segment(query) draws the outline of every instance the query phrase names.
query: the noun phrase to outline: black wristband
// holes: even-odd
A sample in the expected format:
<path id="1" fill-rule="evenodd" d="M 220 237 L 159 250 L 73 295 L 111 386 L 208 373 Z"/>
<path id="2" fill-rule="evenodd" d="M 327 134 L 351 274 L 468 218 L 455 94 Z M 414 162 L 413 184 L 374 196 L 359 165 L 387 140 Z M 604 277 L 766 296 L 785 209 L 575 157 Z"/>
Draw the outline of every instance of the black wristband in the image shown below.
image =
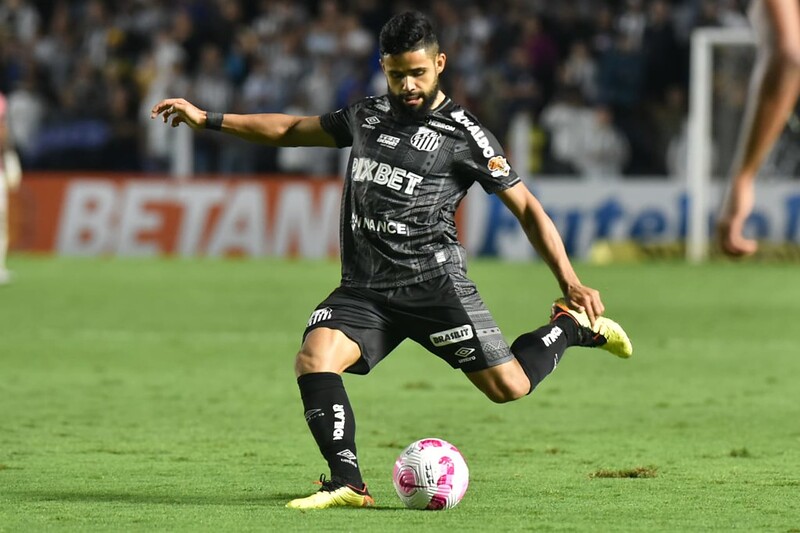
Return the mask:
<path id="1" fill-rule="evenodd" d="M 205 125 L 205 128 L 217 131 L 221 131 L 223 119 L 224 114 L 217 112 L 207 112 L 207 117 Z"/>

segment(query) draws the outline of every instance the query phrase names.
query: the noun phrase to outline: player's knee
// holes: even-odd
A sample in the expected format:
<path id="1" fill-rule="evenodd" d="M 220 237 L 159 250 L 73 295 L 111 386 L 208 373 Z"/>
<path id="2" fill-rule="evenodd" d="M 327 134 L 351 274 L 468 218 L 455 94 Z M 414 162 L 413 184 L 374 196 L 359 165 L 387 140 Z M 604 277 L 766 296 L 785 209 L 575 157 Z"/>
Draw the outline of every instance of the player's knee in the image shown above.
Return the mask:
<path id="1" fill-rule="evenodd" d="M 504 381 L 496 383 L 493 387 L 483 391 L 492 402 L 500 404 L 517 400 L 527 395 L 530 389 L 529 385 L 513 382 Z"/>
<path id="2" fill-rule="evenodd" d="M 321 372 L 326 370 L 319 357 L 316 357 L 311 353 L 302 349 L 297 352 L 295 359 L 295 372 L 297 376 L 317 372 Z"/>

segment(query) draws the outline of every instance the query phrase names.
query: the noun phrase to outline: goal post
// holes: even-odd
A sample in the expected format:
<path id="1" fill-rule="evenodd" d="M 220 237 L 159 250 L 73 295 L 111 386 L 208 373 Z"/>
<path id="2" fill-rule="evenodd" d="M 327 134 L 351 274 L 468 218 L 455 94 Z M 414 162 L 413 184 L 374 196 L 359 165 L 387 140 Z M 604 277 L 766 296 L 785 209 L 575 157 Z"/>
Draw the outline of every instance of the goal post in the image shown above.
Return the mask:
<path id="1" fill-rule="evenodd" d="M 699 28 L 692 33 L 691 40 L 687 164 L 687 190 L 689 205 L 686 242 L 686 259 L 692 263 L 701 263 L 709 257 L 709 212 L 713 205 L 711 201 L 711 183 L 714 172 L 712 168 L 715 135 L 712 129 L 712 116 L 714 105 L 715 77 L 715 49 L 724 46 L 739 46 L 752 47 L 755 41 L 751 28 Z M 722 168 L 728 169 L 730 161 L 722 161 Z M 742 81 L 746 86 L 749 82 L 749 76 Z"/>

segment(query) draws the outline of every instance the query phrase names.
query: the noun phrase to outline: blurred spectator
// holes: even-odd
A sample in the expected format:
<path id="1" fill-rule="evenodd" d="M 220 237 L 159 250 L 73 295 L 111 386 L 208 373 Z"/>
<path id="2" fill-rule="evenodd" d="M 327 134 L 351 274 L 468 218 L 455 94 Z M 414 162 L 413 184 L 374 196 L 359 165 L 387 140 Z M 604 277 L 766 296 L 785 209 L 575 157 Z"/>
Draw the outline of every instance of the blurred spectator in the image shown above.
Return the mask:
<path id="1" fill-rule="evenodd" d="M 578 172 L 575 165 L 581 136 L 582 118 L 585 108 L 584 104 L 577 89 L 573 87 L 566 87 L 542 110 L 540 122 L 550 137 L 549 156 L 544 164 L 544 172 L 551 174 L 574 174 Z"/>
<path id="2" fill-rule="evenodd" d="M 7 101 L 4 95 L 0 92 L 0 285 L 10 282 L 10 274 L 6 267 L 6 257 L 9 244 L 8 193 L 18 187 L 21 178 L 22 170 L 19 159 L 10 140 L 8 125 Z"/>
<path id="3" fill-rule="evenodd" d="M 576 87 L 579 89 L 584 100 L 588 102 L 592 102 L 596 101 L 598 93 L 597 82 L 597 63 L 591 55 L 588 47 L 584 41 L 574 41 L 570 47 L 569 52 L 561 68 L 559 81 L 562 85 Z"/>
<path id="4" fill-rule="evenodd" d="M 575 166 L 582 177 L 594 180 L 599 180 L 621 176 L 630 155 L 630 149 L 625 136 L 620 133 L 614 125 L 613 113 L 609 107 L 603 106 L 598 106 L 594 108 L 582 110 L 578 121 L 580 125 L 576 152 L 573 157 Z"/>
<path id="5" fill-rule="evenodd" d="M 162 130 L 139 120 L 139 133 L 132 132 L 137 113 L 170 94 L 196 95 L 198 103 L 213 109 L 248 112 L 284 111 L 299 102 L 313 114 L 324 113 L 362 95 L 385 93 L 375 44 L 379 27 L 392 13 L 411 7 L 429 11 L 437 25 L 443 50 L 451 60 L 442 82 L 447 93 L 473 109 L 482 121 L 502 138 L 513 118 L 523 111 L 538 128 L 541 111 L 555 102 L 563 105 L 562 86 L 578 87 L 582 102 L 609 106 L 616 124 L 631 144 L 626 173 L 664 173 L 664 132 L 650 130 L 665 125 L 664 114 L 677 111 L 667 101 L 673 86 L 686 90 L 688 75 L 688 44 L 691 31 L 698 26 L 736 26 L 746 23 L 737 0 L 504 0 L 493 2 L 466 0 L 422 2 L 411 0 L 191 0 L 171 3 L 160 0 L 85 0 L 41 2 L 6 0 L 0 3 L 0 89 L 9 95 L 9 113 L 24 109 L 31 117 L 12 130 L 23 163 L 31 168 L 116 168 L 123 160 L 104 157 L 102 150 L 131 156 L 123 166 L 161 172 L 167 168 L 171 142 Z M 268 172 L 278 169 L 275 151 L 268 147 L 239 154 L 201 132 L 195 135 L 198 173 Z M 577 172 L 573 164 L 565 163 L 565 171 Z"/>

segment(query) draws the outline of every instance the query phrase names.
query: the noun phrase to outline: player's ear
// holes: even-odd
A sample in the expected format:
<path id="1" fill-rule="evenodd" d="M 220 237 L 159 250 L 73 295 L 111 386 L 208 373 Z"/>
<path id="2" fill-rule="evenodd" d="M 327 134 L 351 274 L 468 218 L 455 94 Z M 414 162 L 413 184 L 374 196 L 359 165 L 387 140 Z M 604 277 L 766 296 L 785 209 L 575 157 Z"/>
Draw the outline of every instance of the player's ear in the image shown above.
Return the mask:
<path id="1" fill-rule="evenodd" d="M 441 74 L 443 71 L 445 67 L 446 61 L 446 55 L 441 52 L 437 54 L 436 61 L 435 60 L 436 70 L 437 74 Z"/>

